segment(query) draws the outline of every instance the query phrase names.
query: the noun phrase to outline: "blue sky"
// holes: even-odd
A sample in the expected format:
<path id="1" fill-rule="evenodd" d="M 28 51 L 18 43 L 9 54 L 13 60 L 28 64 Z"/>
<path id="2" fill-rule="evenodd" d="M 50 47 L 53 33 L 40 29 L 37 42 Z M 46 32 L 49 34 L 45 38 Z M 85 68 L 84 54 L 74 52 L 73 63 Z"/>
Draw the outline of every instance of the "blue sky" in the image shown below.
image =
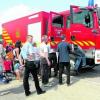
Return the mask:
<path id="1" fill-rule="evenodd" d="M 42 11 L 49 11 L 47 12 L 52 11 L 59 12 L 63 11 L 67 9 L 69 9 L 69 7 L 71 4 L 81 6 L 87 6 L 88 4 L 88 0 L 1 0 L 0 11 L 0 24 L 4 22 L 5 22 L 16 19 L 16 18 L 20 18 L 21 17 L 35 12 Z M 100 1 L 98 0 L 93 0 L 96 1 Z"/>
<path id="2" fill-rule="evenodd" d="M 39 11 L 49 11 L 47 12 L 52 11 L 59 12 L 69 9 L 69 7 L 71 4 L 74 5 L 83 6 L 87 6 L 88 4 L 88 0 L 1 0 L 0 3 L 0 34 L 1 32 L 1 24 L 15 19 L 31 14 Z M 97 1 L 97 4 L 98 2 L 100 7 L 100 0 L 95 0 L 93 1 Z"/>
<path id="3" fill-rule="evenodd" d="M 29 9 L 39 8 L 37 9 L 49 10 L 47 11 L 52 10 L 58 11 L 65 10 L 67 8 L 69 8 L 67 7 L 71 4 L 82 5 L 87 5 L 88 4 L 88 0 L 2 0 L 1 2 L 2 4 L 0 6 L 0 12 L 3 12 L 7 10 L 12 7 L 16 6 L 17 5 L 23 4 L 28 6 L 29 7 L 31 8 Z"/>

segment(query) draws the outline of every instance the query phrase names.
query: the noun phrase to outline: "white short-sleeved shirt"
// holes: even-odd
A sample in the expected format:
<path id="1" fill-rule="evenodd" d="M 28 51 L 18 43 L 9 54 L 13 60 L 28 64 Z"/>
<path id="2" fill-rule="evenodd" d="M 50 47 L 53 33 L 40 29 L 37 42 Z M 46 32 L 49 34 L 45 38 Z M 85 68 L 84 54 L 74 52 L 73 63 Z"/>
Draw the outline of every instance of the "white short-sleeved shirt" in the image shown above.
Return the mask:
<path id="1" fill-rule="evenodd" d="M 35 52 L 34 48 L 31 43 L 27 42 L 26 42 L 21 49 L 21 56 L 24 57 L 22 58 L 27 60 L 30 61 L 34 61 L 35 59 Z"/>
<path id="2" fill-rule="evenodd" d="M 41 57 L 45 57 L 45 54 L 43 53 L 48 53 L 48 46 L 43 42 L 42 44 L 41 42 L 40 49 L 40 55 Z"/>

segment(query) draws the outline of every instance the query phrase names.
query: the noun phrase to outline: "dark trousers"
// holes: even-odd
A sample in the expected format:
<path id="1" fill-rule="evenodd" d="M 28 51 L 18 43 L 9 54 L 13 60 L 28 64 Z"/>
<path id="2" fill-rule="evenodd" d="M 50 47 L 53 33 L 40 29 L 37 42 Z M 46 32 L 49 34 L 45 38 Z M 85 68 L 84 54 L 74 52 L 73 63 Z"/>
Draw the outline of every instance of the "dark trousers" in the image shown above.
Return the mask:
<path id="1" fill-rule="evenodd" d="M 29 91 L 30 90 L 29 85 L 28 78 L 29 80 L 29 74 L 31 73 L 34 79 L 35 85 L 37 92 L 41 91 L 41 87 L 40 89 L 38 78 L 37 75 L 37 71 L 36 67 L 34 63 L 34 61 L 26 61 L 25 66 L 24 76 L 23 80 L 23 84 L 26 95 Z"/>
<path id="2" fill-rule="evenodd" d="M 40 60 L 36 60 L 35 63 L 37 70 L 37 74 L 40 75 Z"/>
<path id="3" fill-rule="evenodd" d="M 59 65 L 59 83 L 62 83 L 62 76 L 64 69 L 65 66 L 66 68 L 67 78 L 67 82 L 65 83 L 70 84 L 70 63 L 68 62 L 60 62 Z"/>
<path id="4" fill-rule="evenodd" d="M 41 67 L 41 72 L 42 82 L 43 84 L 47 84 L 49 81 L 49 68 L 47 64 L 43 64 L 42 62 Z"/>
<path id="5" fill-rule="evenodd" d="M 49 68 L 49 74 L 51 77 L 51 68 L 54 68 L 54 74 L 57 75 L 58 71 L 57 62 L 57 58 L 56 53 L 49 53 L 49 59 L 51 63 L 51 66 Z"/>

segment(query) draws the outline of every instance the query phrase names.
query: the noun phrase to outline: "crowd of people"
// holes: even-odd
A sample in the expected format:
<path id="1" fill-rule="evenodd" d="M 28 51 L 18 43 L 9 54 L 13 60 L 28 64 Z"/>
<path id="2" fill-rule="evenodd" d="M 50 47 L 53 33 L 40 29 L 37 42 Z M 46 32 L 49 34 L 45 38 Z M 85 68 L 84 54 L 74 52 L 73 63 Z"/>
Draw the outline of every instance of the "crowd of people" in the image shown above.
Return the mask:
<path id="1" fill-rule="evenodd" d="M 62 40 L 58 45 L 57 48 L 51 48 L 50 44 L 48 44 L 48 38 L 46 35 L 42 36 L 41 41 L 42 41 L 39 47 L 37 47 L 37 44 L 33 41 L 34 39 L 34 37 L 28 34 L 27 39 L 23 46 L 22 45 L 21 41 L 17 41 L 13 47 L 11 43 L 9 43 L 4 49 L 3 44 L 3 43 L 4 42 L 0 41 L 0 78 L 3 79 L 8 79 L 5 81 L 8 82 L 7 80 L 9 80 L 9 77 L 7 77 L 7 73 L 11 72 L 12 73 L 15 75 L 16 79 L 17 80 L 21 80 L 22 69 L 23 71 L 24 69 L 23 80 L 23 86 L 25 91 L 25 95 L 28 96 L 32 93 L 31 92 L 29 86 L 29 82 L 28 80 L 31 72 L 32 77 L 33 77 L 37 93 L 38 94 L 46 93 L 40 87 L 38 78 L 38 74 L 41 77 L 42 81 L 42 83 L 44 86 L 48 84 L 49 82 L 49 78 L 52 77 L 51 69 L 54 68 L 54 77 L 59 77 L 59 83 L 60 85 L 63 84 L 62 79 L 62 75 L 64 71 L 64 67 L 66 67 L 67 79 L 66 79 L 67 81 L 66 82 L 69 87 L 70 83 L 70 57 L 69 55 L 71 51 L 73 54 L 77 53 L 75 66 L 75 71 L 78 72 L 80 61 L 80 57 L 83 61 L 83 66 L 87 65 L 84 63 L 86 59 L 85 58 L 85 54 L 79 47 L 74 45 L 74 49 L 73 50 L 73 45 L 66 42 L 66 38 L 63 34 L 61 37 L 61 41 Z M 51 41 L 54 42 L 54 38 L 52 37 L 51 36 Z M 74 40 L 73 38 L 72 40 Z"/>
<path id="2" fill-rule="evenodd" d="M 18 58 L 20 53 L 21 47 L 21 41 L 17 41 L 15 44 L 15 48 L 11 43 L 8 43 L 4 49 L 3 45 L 3 41 L 0 41 L 0 70 L 1 68 L 0 73 L 0 77 L 5 80 L 5 83 L 7 81 L 8 83 L 10 79 L 11 81 L 11 76 L 10 78 L 8 74 L 12 73 L 16 78 L 18 80 L 20 80 L 21 77 L 20 74 L 21 76 L 20 71 L 20 66 Z"/>

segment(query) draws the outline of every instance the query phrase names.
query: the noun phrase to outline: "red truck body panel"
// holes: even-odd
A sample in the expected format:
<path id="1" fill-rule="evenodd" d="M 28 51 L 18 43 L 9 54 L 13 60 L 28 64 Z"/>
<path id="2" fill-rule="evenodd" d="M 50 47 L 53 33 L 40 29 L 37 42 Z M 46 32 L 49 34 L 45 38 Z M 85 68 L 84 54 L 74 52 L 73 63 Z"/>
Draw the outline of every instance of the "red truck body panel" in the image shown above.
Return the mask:
<path id="1" fill-rule="evenodd" d="M 21 40 L 23 42 L 27 41 L 26 40 L 26 36 L 31 33 L 28 33 L 28 25 L 40 22 L 41 26 L 41 31 L 40 35 L 46 34 L 47 29 L 46 31 L 47 26 L 46 25 L 48 21 L 49 17 L 49 13 L 41 11 L 41 12 L 36 13 L 31 15 L 20 18 L 6 23 L 2 24 L 3 30 L 3 35 L 2 33 L 5 44 L 6 43 L 8 43 L 13 42 L 14 44 L 17 40 Z M 34 30 L 36 29 L 33 29 L 32 33 L 30 34 L 34 34 Z"/>

